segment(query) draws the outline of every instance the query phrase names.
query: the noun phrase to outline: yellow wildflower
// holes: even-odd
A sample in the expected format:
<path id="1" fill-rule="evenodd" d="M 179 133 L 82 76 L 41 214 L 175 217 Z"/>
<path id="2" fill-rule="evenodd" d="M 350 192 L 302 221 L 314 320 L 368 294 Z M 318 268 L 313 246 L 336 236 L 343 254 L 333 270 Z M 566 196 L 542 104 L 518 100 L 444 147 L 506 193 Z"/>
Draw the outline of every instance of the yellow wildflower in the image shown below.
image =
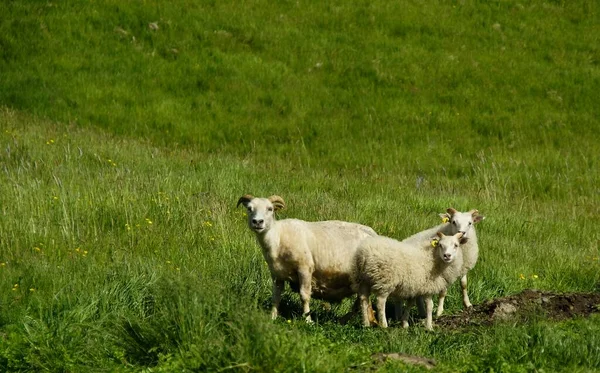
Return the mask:
<path id="1" fill-rule="evenodd" d="M 538 279 L 538 275 L 537 274 L 533 274 L 532 277 L 534 279 Z"/>
<path id="2" fill-rule="evenodd" d="M 523 275 L 522 272 L 519 276 L 520 279 L 523 280 L 525 279 L 524 273 Z"/>

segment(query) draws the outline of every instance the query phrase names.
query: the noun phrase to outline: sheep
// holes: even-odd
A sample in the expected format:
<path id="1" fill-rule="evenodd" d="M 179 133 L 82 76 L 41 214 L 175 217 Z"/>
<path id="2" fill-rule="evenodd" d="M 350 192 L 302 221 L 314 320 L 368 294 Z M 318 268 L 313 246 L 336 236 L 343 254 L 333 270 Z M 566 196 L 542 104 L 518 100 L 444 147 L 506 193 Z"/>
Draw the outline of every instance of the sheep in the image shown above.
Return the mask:
<path id="1" fill-rule="evenodd" d="M 406 299 L 411 299 L 424 295 L 426 303 L 426 330 L 432 330 L 432 312 L 433 306 L 432 295 L 440 292 L 453 282 L 460 276 L 463 263 L 462 249 L 458 249 L 464 234 L 460 232 L 451 236 L 447 236 L 438 231 L 438 239 L 426 243 L 410 244 L 398 241 L 384 236 L 370 237 L 363 240 L 357 249 L 352 270 L 353 288 L 358 294 L 363 317 L 363 326 L 370 326 L 368 315 L 369 299 L 372 292 L 376 297 L 377 317 L 379 325 L 384 328 L 388 327 L 385 311 L 385 306 L 388 296 Z M 402 317 L 403 327 L 408 327 L 407 317 L 409 308 L 407 305 Z"/>
<path id="2" fill-rule="evenodd" d="M 412 244 L 416 244 L 430 241 L 432 236 L 437 232 L 441 232 L 447 235 L 453 235 L 459 232 L 463 232 L 463 240 L 466 241 L 461 247 L 463 254 L 463 266 L 461 272 L 460 282 L 462 290 L 463 300 L 463 304 L 466 309 L 472 307 L 467 290 L 467 274 L 475 265 L 477 261 L 479 252 L 475 224 L 485 219 L 485 216 L 479 215 L 479 211 L 475 209 L 467 212 L 460 212 L 453 208 L 448 208 L 447 212 L 439 215 L 442 219 L 444 223 L 418 233 L 402 240 L 403 243 Z M 444 303 L 447 292 L 447 289 L 440 291 L 436 316 L 442 315 L 444 308 Z"/>
<path id="3" fill-rule="evenodd" d="M 282 292 L 286 281 L 290 283 L 292 290 L 299 292 L 303 305 L 303 315 L 307 322 L 312 322 L 309 308 L 311 296 L 318 299 L 337 302 L 356 293 L 352 290 L 350 277 L 353 257 L 360 242 L 367 237 L 378 236 L 372 228 L 360 224 L 341 221 L 329 221 L 311 222 L 295 219 L 275 220 L 275 211 L 285 208 L 285 203 L 281 197 L 274 195 L 268 198 L 256 198 L 251 195 L 244 195 L 238 200 L 237 207 L 241 204 L 246 207 L 248 214 L 248 226 L 254 232 L 270 271 L 273 282 L 271 318 L 276 320 Z"/>

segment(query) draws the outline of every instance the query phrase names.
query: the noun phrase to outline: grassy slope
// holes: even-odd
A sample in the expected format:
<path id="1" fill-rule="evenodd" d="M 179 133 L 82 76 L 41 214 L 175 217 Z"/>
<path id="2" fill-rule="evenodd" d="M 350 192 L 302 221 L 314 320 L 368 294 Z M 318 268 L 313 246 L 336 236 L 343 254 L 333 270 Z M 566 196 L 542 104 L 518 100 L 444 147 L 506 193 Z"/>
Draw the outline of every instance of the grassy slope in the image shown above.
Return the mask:
<path id="1" fill-rule="evenodd" d="M 298 321 L 270 323 L 265 309 L 270 293 L 268 270 L 234 203 L 242 193 L 281 194 L 291 207 L 283 215 L 313 220 L 333 218 L 364 222 L 384 234 L 400 238 L 437 222 L 434 215 L 450 205 L 463 209 L 476 207 L 489 217 L 480 225 L 482 256 L 470 282 L 473 302 L 531 287 L 567 291 L 592 291 L 599 285 L 598 189 L 599 71 L 598 9 L 596 3 L 435 2 L 431 4 L 377 2 L 313 4 L 309 2 L 248 3 L 78 2 L 45 3 L 22 1 L 0 3 L 0 51 L 0 104 L 12 107 L 1 112 L 2 219 L 0 223 L 0 293 L 1 367 L 5 369 L 44 369 L 74 371 L 87 367 L 99 369 L 210 370 L 235 366 L 240 369 L 337 371 L 366 361 L 373 351 L 402 351 L 436 357 L 443 362 L 441 369 L 504 370 L 600 368 L 597 318 L 551 325 L 542 322 L 516 328 L 502 326 L 465 333 L 424 333 L 421 329 L 380 331 L 334 325 L 325 312 L 320 325 L 308 326 Z M 461 308 L 457 289 L 451 291 L 449 311 Z M 158 22 L 159 30 L 148 29 L 148 22 Z M 298 309 L 296 296 L 285 300 Z"/>

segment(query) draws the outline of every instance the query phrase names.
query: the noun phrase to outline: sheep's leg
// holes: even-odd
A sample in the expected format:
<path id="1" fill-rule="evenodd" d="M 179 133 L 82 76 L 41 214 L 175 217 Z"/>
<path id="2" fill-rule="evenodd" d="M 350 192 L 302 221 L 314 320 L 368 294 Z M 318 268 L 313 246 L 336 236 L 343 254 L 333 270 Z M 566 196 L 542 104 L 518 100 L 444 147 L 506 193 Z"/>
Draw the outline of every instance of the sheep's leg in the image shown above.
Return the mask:
<path id="1" fill-rule="evenodd" d="M 420 296 L 416 298 L 416 303 L 418 311 L 418 314 L 419 318 L 423 319 L 426 318 L 426 312 L 424 298 L 421 296 Z"/>
<path id="2" fill-rule="evenodd" d="M 462 290 L 463 296 L 463 303 L 465 308 L 471 308 L 472 306 L 471 302 L 470 302 L 467 290 L 467 274 L 466 274 L 461 278 L 460 282 Z"/>
<path id="3" fill-rule="evenodd" d="M 311 323 L 312 321 L 310 314 L 311 285 L 312 273 L 308 271 L 302 271 L 298 273 L 300 285 L 300 290 L 299 288 L 300 295 L 303 305 L 303 316 L 307 322 Z"/>
<path id="4" fill-rule="evenodd" d="M 360 305 L 364 327 L 371 327 L 370 314 L 370 307 L 369 303 L 370 293 L 370 289 L 365 285 L 360 285 L 358 295 L 358 300 L 360 301 Z"/>
<path id="5" fill-rule="evenodd" d="M 401 320 L 403 313 L 404 308 L 403 301 L 402 299 L 392 299 L 392 303 L 394 312 L 394 316 L 395 320 Z"/>
<path id="6" fill-rule="evenodd" d="M 445 298 L 447 294 L 447 289 L 443 289 L 445 290 L 440 291 L 439 295 L 438 306 L 436 314 L 437 317 L 441 316 L 444 310 L 444 306 Z"/>
<path id="7" fill-rule="evenodd" d="M 409 298 L 411 299 L 407 299 L 404 308 L 402 315 L 402 327 L 404 328 L 408 328 L 409 326 L 408 320 L 409 316 L 410 310 L 415 304 L 415 299 L 413 298 Z"/>
<path id="8" fill-rule="evenodd" d="M 273 285 L 272 302 L 272 306 L 271 317 L 274 321 L 277 318 L 278 314 L 278 310 L 281 298 L 281 294 L 284 288 L 285 282 L 282 280 L 273 278 Z"/>
<path id="9" fill-rule="evenodd" d="M 378 294 L 376 299 L 377 309 L 377 316 L 379 325 L 383 328 L 387 328 L 388 326 L 385 309 L 387 298 L 389 294 Z"/>
<path id="10" fill-rule="evenodd" d="M 432 323 L 433 302 L 432 297 L 431 295 L 427 295 L 425 298 L 427 316 L 426 317 L 426 325 L 425 325 L 427 330 L 433 330 Z"/>

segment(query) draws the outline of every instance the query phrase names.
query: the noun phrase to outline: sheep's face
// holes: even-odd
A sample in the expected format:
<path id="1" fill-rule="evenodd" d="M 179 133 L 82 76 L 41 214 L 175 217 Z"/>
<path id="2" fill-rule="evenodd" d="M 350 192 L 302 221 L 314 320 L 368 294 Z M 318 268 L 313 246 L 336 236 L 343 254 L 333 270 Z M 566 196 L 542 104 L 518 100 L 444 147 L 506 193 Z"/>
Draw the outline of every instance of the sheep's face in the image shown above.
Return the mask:
<path id="1" fill-rule="evenodd" d="M 446 263 L 452 263 L 456 259 L 463 234 L 460 232 L 452 236 L 447 236 L 439 232 L 438 235 L 438 239 L 434 245 L 441 260 Z"/>
<path id="2" fill-rule="evenodd" d="M 445 214 L 439 215 L 450 224 L 452 229 L 451 230 L 452 234 L 463 233 L 463 239 L 465 240 L 469 238 L 472 231 L 473 225 L 486 218 L 483 216 L 479 215 L 478 210 L 472 210 L 468 212 L 460 212 L 450 207 Z"/>
<path id="3" fill-rule="evenodd" d="M 274 213 L 275 209 L 272 203 L 268 199 L 262 198 L 255 198 L 246 206 L 247 210 L 248 220 L 248 224 L 250 228 L 257 233 L 262 233 L 270 228 L 274 219 Z"/>
<path id="4" fill-rule="evenodd" d="M 272 196 L 268 198 L 255 198 L 249 195 L 247 195 L 240 198 L 237 205 L 242 204 L 247 208 L 248 224 L 250 229 L 259 234 L 263 233 L 269 230 L 275 220 L 274 212 L 285 207 L 283 200 L 277 196 Z"/>

